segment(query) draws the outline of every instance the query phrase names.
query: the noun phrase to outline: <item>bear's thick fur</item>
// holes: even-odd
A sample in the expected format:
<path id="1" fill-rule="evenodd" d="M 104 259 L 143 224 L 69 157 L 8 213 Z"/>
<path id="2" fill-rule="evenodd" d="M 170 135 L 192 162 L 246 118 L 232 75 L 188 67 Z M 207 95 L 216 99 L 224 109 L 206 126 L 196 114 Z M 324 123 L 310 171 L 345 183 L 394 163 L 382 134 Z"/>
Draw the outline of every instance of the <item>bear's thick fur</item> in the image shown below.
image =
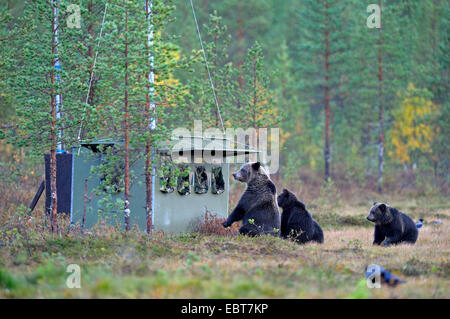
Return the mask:
<path id="1" fill-rule="evenodd" d="M 242 234 L 252 236 L 264 234 L 279 235 L 280 223 L 280 216 L 276 200 L 276 188 L 266 172 L 259 162 L 245 163 L 237 172 L 233 173 L 233 177 L 239 181 L 247 184 L 247 188 L 241 197 L 237 205 L 228 218 L 222 225 L 229 228 L 234 222 L 241 220 L 243 224 L 239 231 Z"/>
<path id="2" fill-rule="evenodd" d="M 369 214 L 366 218 L 371 222 L 375 223 L 374 238 L 373 244 L 376 245 L 388 246 L 392 244 L 397 244 L 403 242 L 414 244 L 418 237 L 418 231 L 416 225 L 410 217 L 393 207 L 391 207 L 384 203 L 377 203 L 375 202 Z"/>
<path id="3" fill-rule="evenodd" d="M 281 236 L 284 238 L 291 238 L 298 243 L 302 244 L 310 241 L 314 241 L 320 243 L 324 243 L 324 238 L 322 229 L 318 223 L 313 219 L 311 215 L 306 209 L 305 204 L 298 200 L 294 193 L 284 188 L 282 193 L 277 198 L 278 205 L 283 209 L 281 219 Z"/>

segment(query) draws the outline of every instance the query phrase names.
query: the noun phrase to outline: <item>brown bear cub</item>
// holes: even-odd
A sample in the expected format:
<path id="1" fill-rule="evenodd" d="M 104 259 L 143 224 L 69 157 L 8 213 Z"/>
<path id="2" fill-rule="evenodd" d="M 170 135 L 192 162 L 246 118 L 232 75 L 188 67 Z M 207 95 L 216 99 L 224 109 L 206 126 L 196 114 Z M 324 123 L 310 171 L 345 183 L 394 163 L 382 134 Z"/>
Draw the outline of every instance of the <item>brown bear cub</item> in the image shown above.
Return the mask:
<path id="1" fill-rule="evenodd" d="M 371 222 L 375 223 L 374 238 L 373 244 L 375 245 L 388 246 L 392 244 L 397 244 L 403 242 L 414 244 L 418 237 L 418 231 L 416 225 L 410 217 L 394 208 L 382 203 L 377 203 L 375 202 L 373 207 L 370 209 L 370 213 L 366 218 Z"/>
<path id="2" fill-rule="evenodd" d="M 310 241 L 314 241 L 320 243 L 324 243 L 324 237 L 322 229 L 318 223 L 313 219 L 311 215 L 306 209 L 305 204 L 298 200 L 295 194 L 284 188 L 283 191 L 277 198 L 278 204 L 283 210 L 281 218 L 281 236 L 284 238 L 291 238 L 298 243 L 302 244 Z"/>
<path id="3" fill-rule="evenodd" d="M 225 227 L 229 227 L 235 222 L 241 220 L 243 224 L 239 231 L 242 235 L 254 236 L 264 234 L 279 235 L 280 221 L 279 211 L 276 202 L 276 188 L 266 172 L 259 162 L 245 163 L 237 172 L 233 173 L 234 179 L 247 184 L 247 188 L 241 197 L 237 205 L 228 218 L 226 222 L 221 224 Z"/>

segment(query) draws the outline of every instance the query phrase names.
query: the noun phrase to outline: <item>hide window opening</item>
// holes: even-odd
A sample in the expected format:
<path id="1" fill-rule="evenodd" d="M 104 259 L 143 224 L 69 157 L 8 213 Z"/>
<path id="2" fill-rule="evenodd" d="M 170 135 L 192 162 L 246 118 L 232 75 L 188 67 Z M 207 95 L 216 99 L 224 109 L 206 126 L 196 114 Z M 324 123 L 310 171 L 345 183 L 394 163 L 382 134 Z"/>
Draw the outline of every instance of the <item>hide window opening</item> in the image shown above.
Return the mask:
<path id="1" fill-rule="evenodd" d="M 225 190 L 225 182 L 223 177 L 222 168 L 223 167 L 217 166 L 216 167 L 212 167 L 211 178 L 211 192 L 214 194 L 220 194 L 224 192 Z"/>
<path id="2" fill-rule="evenodd" d="M 195 170 L 194 179 L 194 189 L 195 193 L 200 194 L 204 194 L 208 192 L 209 185 L 208 180 L 208 175 L 204 166 L 197 166 Z"/>
<path id="3" fill-rule="evenodd" d="M 160 191 L 164 193 L 172 193 L 177 185 L 177 181 L 176 176 L 174 168 L 171 166 L 173 165 L 169 160 L 165 159 L 161 160 L 161 165 L 158 170 L 158 174 L 160 181 Z"/>
<path id="4" fill-rule="evenodd" d="M 190 172 L 190 167 L 186 165 L 180 165 L 179 168 L 179 172 L 177 186 L 177 190 L 180 195 L 187 195 L 191 193 Z"/>

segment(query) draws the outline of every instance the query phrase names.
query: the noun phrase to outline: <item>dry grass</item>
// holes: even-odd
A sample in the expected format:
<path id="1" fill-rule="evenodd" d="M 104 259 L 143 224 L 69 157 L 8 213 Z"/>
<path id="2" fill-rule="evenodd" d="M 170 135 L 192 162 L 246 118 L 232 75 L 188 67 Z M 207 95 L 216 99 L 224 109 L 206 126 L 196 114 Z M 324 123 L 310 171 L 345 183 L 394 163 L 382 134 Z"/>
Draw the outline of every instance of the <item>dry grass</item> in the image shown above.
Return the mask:
<path id="1" fill-rule="evenodd" d="M 198 222 L 194 229 L 197 232 L 204 235 L 229 236 L 237 236 L 239 233 L 240 223 L 234 223 L 231 227 L 225 228 L 221 224 L 226 221 L 226 218 L 221 218 L 217 217 L 217 215 L 207 211 L 203 219 Z"/>
<path id="2" fill-rule="evenodd" d="M 352 199 L 339 193 L 339 189 L 318 193 L 298 192 L 315 218 L 324 228 L 325 243 L 300 246 L 292 242 L 269 236 L 250 238 L 237 236 L 237 225 L 227 231 L 223 230 L 220 219 L 209 215 L 199 226 L 197 232 L 174 236 L 155 234 L 150 238 L 135 230 L 125 234 L 109 226 L 101 224 L 83 235 L 79 230 L 68 229 L 66 221 L 60 220 L 60 231 L 58 235 L 49 234 L 44 222 L 42 198 L 30 221 L 23 209 L 18 209 L 19 204 L 29 204 L 39 184 L 39 179 L 35 178 L 12 184 L 0 183 L 0 298 L 111 298 L 303 298 L 450 298 L 450 207 L 447 197 L 441 195 L 406 197 L 392 192 L 382 198 L 371 192 L 360 193 Z M 426 219 L 415 246 L 403 245 L 385 248 L 372 246 L 373 226 L 364 219 L 373 201 L 385 201 L 416 219 Z M 370 263 L 377 263 L 408 282 L 395 288 L 368 289 L 365 284 L 364 269 Z M 73 263 L 81 265 L 81 289 L 66 288 L 66 266 Z M 231 203 L 235 202 L 241 189 L 239 184 L 231 195 Z M 431 224 L 432 219 L 442 219 L 443 224 Z"/>
<path id="3" fill-rule="evenodd" d="M 109 228 L 99 228 L 89 235 L 65 234 L 56 237 L 44 233 L 44 239 L 36 238 L 31 240 L 28 248 L 10 236 L 6 246 L 0 249 L 0 297 L 15 297 L 48 298 L 59 297 L 184 298 L 371 298 L 450 298 L 449 222 L 438 225 L 427 224 L 420 230 L 419 239 L 415 246 L 405 245 L 385 248 L 372 246 L 372 228 L 349 226 L 338 229 L 325 229 L 325 243 L 301 245 L 270 236 L 251 238 L 239 236 L 221 236 L 193 233 L 176 236 L 158 235 L 149 238 L 136 232 L 127 235 Z M 365 266 L 376 262 L 408 282 L 395 288 L 368 289 L 365 285 L 364 275 Z M 71 263 L 78 263 L 82 269 L 82 289 L 68 289 L 65 285 L 66 274 L 65 267 Z M 444 209 L 439 212 L 448 217 L 450 210 Z"/>

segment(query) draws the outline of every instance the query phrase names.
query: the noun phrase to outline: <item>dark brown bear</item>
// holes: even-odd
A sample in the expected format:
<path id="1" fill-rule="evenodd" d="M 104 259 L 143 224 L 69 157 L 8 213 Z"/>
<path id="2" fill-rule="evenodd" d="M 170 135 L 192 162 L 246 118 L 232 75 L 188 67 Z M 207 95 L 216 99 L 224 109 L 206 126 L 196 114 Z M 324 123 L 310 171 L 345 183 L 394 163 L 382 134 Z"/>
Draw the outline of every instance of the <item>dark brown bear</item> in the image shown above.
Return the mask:
<path id="1" fill-rule="evenodd" d="M 276 188 L 266 172 L 259 162 L 245 163 L 237 172 L 233 173 L 234 179 L 247 184 L 247 188 L 241 197 L 237 205 L 226 221 L 222 225 L 229 228 L 234 222 L 241 220 L 243 224 L 239 231 L 242 234 L 252 236 L 264 234 L 279 235 L 280 221 L 280 217 L 278 207 L 276 203 Z"/>
<path id="2" fill-rule="evenodd" d="M 306 209 L 305 204 L 298 200 L 295 194 L 284 188 L 283 191 L 277 198 L 278 204 L 283 210 L 281 218 L 281 236 L 284 238 L 291 238 L 298 243 L 302 244 L 310 241 L 314 241 L 320 243 L 324 243 L 324 238 L 322 229 L 318 223 L 313 219 L 311 215 Z"/>
<path id="3" fill-rule="evenodd" d="M 399 211 L 395 208 L 383 203 L 377 203 L 375 202 L 373 207 L 370 209 L 370 213 L 366 218 L 375 224 L 374 239 L 373 244 L 376 245 L 387 246 L 404 242 L 414 244 L 418 237 L 418 231 L 416 225 L 410 217 Z"/>

